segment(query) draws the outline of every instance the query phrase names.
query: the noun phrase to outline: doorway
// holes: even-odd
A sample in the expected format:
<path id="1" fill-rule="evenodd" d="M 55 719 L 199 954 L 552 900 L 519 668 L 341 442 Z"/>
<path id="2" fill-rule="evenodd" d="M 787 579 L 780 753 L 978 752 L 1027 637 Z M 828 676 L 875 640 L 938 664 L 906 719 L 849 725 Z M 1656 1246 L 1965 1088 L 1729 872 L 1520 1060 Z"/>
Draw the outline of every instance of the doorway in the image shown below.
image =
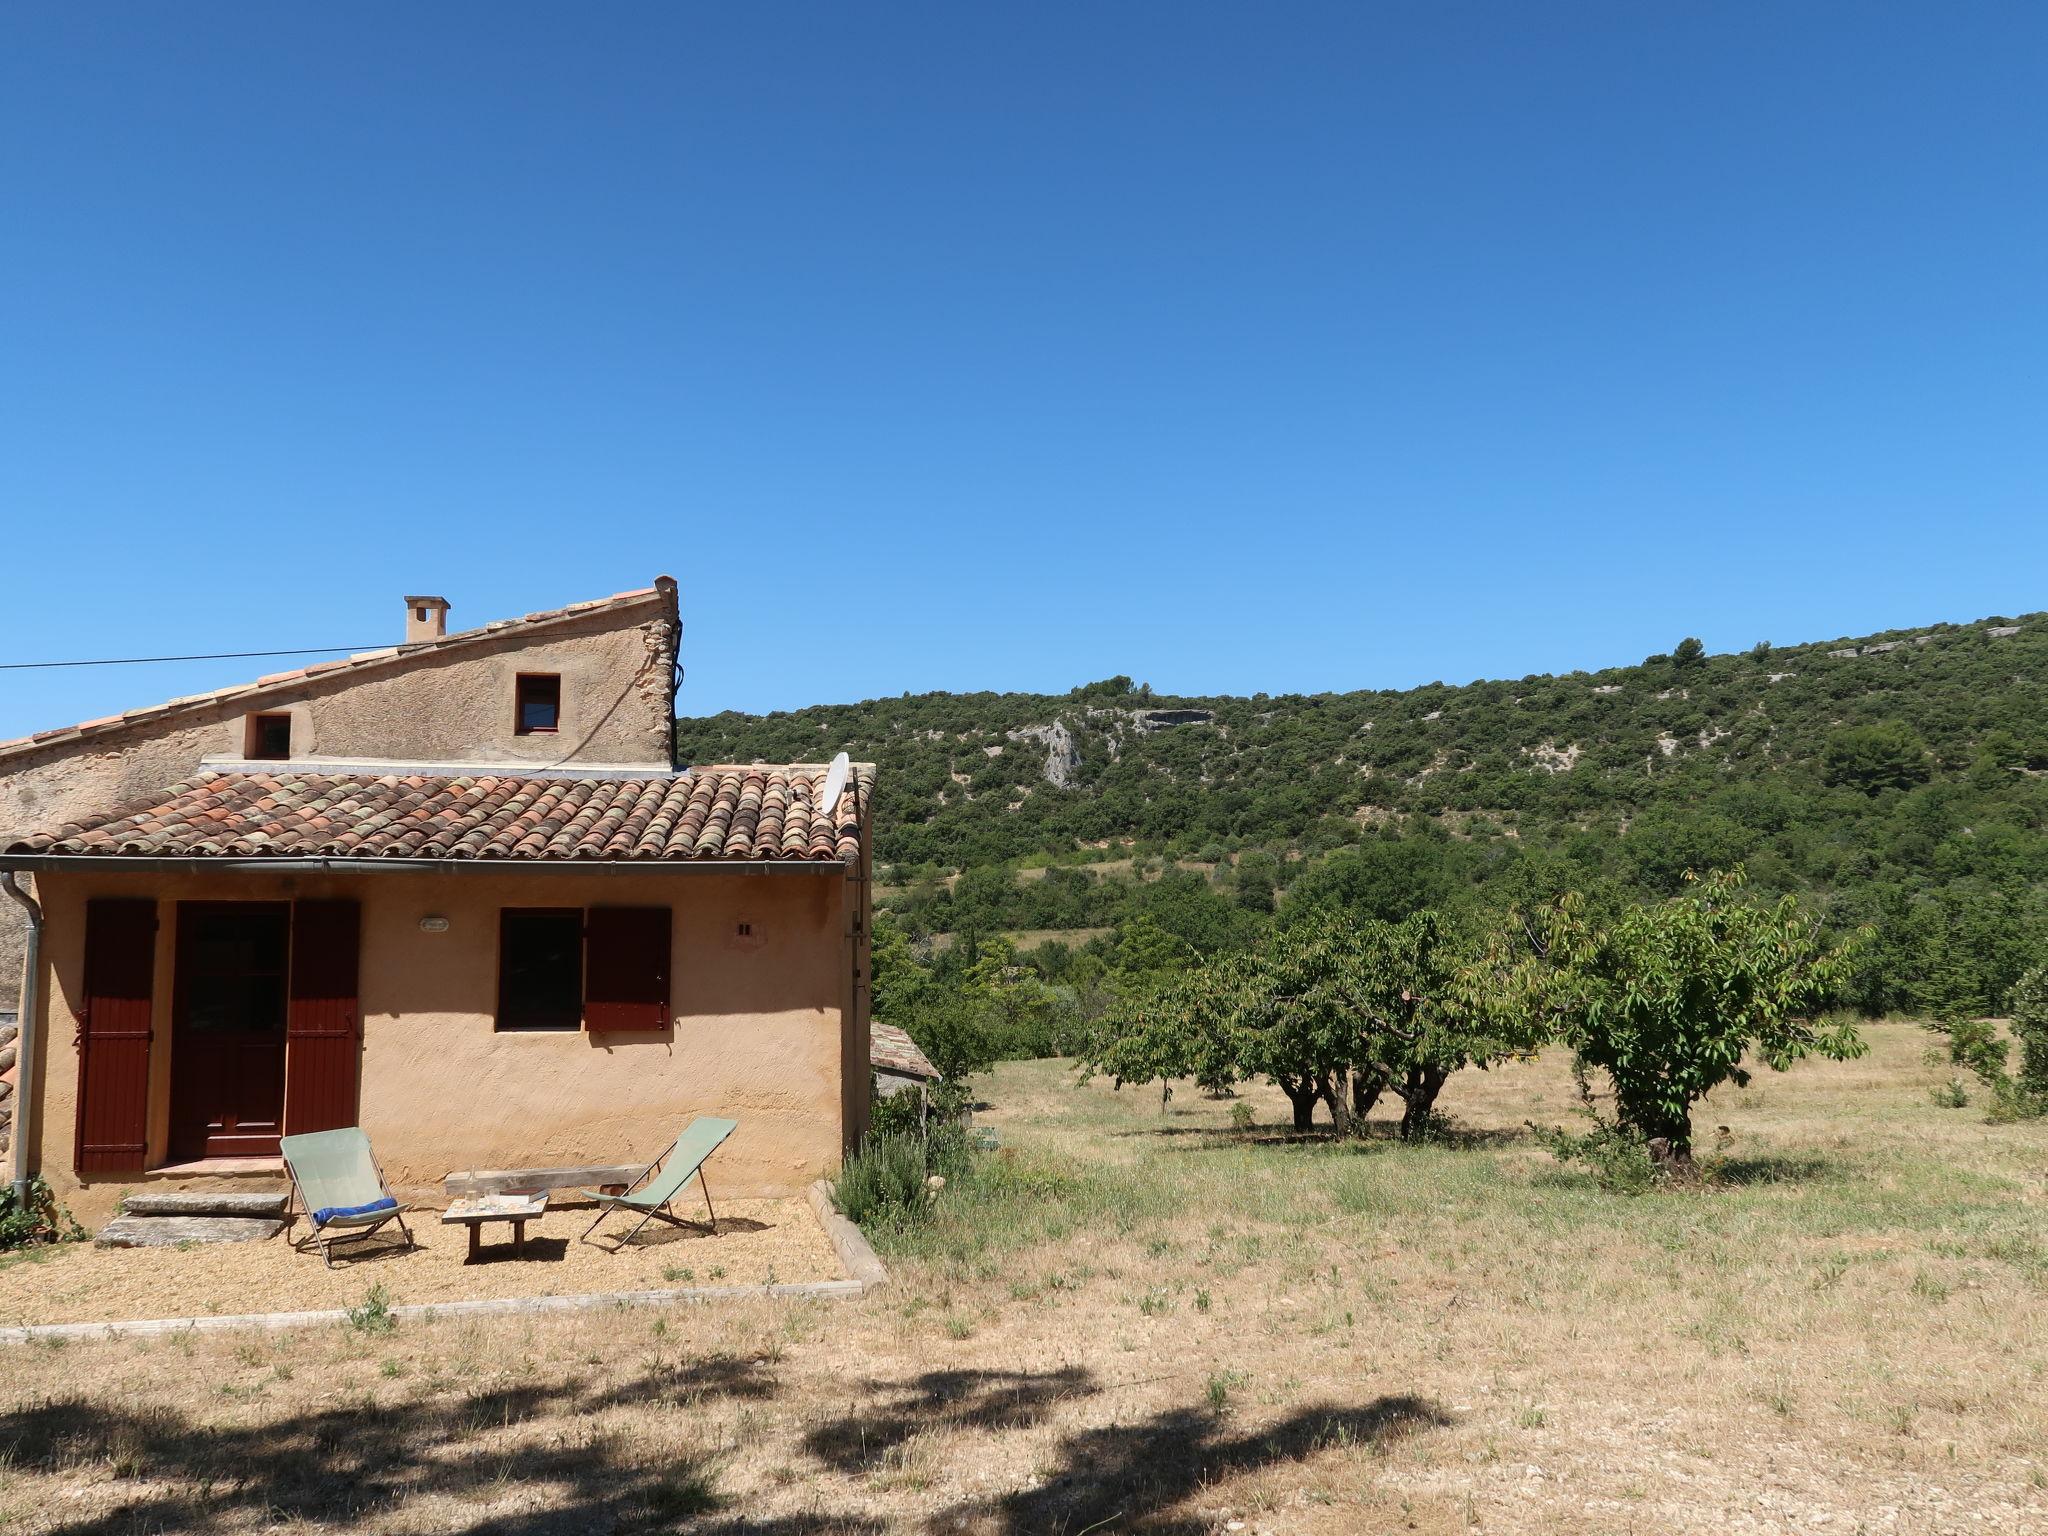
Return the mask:
<path id="1" fill-rule="evenodd" d="M 291 908 L 288 903 L 180 902 L 178 906 L 172 1037 L 171 1154 L 175 1160 L 278 1155 L 284 1102 Z"/>

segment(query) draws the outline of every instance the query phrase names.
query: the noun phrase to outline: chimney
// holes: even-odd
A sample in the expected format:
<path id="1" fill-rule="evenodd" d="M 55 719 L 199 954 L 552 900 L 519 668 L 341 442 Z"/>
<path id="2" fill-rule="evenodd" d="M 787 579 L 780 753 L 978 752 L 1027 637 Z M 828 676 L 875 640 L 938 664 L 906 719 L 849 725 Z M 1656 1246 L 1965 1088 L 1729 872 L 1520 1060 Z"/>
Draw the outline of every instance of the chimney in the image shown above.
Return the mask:
<path id="1" fill-rule="evenodd" d="M 445 598 L 437 596 L 407 596 L 404 600 L 407 607 L 405 644 L 416 644 L 440 639 L 446 635 L 446 617 L 450 605 Z"/>

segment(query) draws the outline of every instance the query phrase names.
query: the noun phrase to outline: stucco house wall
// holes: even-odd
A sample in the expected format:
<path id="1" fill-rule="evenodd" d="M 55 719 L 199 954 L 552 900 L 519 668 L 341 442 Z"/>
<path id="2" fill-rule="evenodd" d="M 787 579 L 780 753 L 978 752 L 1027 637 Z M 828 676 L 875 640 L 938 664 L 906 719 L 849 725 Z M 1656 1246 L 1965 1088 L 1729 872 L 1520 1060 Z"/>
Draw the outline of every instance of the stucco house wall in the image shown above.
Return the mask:
<path id="1" fill-rule="evenodd" d="M 93 896 L 147 896 L 159 902 L 147 1161 L 158 1166 L 168 1153 L 176 901 L 350 898 L 362 905 L 360 1118 L 394 1187 L 438 1196 L 444 1175 L 460 1169 L 650 1161 L 696 1113 L 730 1114 L 740 1127 L 715 1160 L 718 1189 L 737 1195 L 793 1193 L 834 1168 L 865 1128 L 866 1095 L 845 1090 L 867 1082 L 864 870 L 832 863 L 793 872 L 668 871 L 592 874 L 528 871 L 450 874 L 159 874 L 96 870 L 45 874 L 39 883 L 46 910 L 36 1127 L 42 1172 L 86 1222 L 108 1216 L 133 1174 L 82 1182 L 73 1168 L 86 901 Z M 508 906 L 666 905 L 673 911 L 670 1028 L 650 1034 L 500 1033 L 495 1030 L 499 909 Z M 446 932 L 424 932 L 421 918 L 447 918 Z"/>
<path id="2" fill-rule="evenodd" d="M 207 759 L 241 759 L 251 712 L 292 714 L 294 762 L 413 761 L 666 769 L 673 759 L 673 679 L 678 643 L 674 584 L 665 578 L 655 588 L 564 613 L 455 635 L 368 661 L 281 675 L 280 680 L 198 697 L 189 707 L 154 708 L 48 742 L 0 743 L 0 839 L 100 811 L 181 782 Z M 522 736 L 514 731 L 515 682 L 520 673 L 556 673 L 562 680 L 560 730 Z M 12 1007 L 23 957 L 24 917 L 16 904 L 0 900 L 0 1006 Z"/>

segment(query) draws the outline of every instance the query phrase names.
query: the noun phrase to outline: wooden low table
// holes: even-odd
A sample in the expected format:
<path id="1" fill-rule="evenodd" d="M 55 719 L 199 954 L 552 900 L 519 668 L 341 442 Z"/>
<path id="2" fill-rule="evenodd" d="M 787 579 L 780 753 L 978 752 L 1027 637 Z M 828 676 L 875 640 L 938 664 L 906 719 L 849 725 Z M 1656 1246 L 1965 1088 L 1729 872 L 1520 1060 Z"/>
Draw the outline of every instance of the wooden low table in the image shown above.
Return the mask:
<path id="1" fill-rule="evenodd" d="M 469 1228 L 469 1261 L 476 1261 L 480 1254 L 482 1225 L 491 1221 L 508 1221 L 513 1227 L 513 1257 L 523 1257 L 526 1223 L 545 1214 L 549 1196 L 545 1191 L 537 1193 L 497 1193 L 458 1200 L 448 1207 L 441 1217 L 443 1225 L 463 1224 Z"/>

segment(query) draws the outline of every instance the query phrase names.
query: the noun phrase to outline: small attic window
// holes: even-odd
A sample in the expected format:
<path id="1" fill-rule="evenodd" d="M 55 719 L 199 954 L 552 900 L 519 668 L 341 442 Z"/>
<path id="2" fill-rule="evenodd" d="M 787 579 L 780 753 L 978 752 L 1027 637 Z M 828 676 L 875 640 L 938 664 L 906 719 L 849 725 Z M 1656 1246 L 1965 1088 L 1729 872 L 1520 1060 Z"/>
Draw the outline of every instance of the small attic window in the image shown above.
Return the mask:
<path id="1" fill-rule="evenodd" d="M 558 674 L 520 674 L 517 679 L 515 734 L 555 733 L 559 728 L 561 681 Z"/>
<path id="2" fill-rule="evenodd" d="M 291 758 L 291 717 L 287 712 L 254 714 L 248 717 L 245 734 L 245 760 L 285 761 Z"/>

